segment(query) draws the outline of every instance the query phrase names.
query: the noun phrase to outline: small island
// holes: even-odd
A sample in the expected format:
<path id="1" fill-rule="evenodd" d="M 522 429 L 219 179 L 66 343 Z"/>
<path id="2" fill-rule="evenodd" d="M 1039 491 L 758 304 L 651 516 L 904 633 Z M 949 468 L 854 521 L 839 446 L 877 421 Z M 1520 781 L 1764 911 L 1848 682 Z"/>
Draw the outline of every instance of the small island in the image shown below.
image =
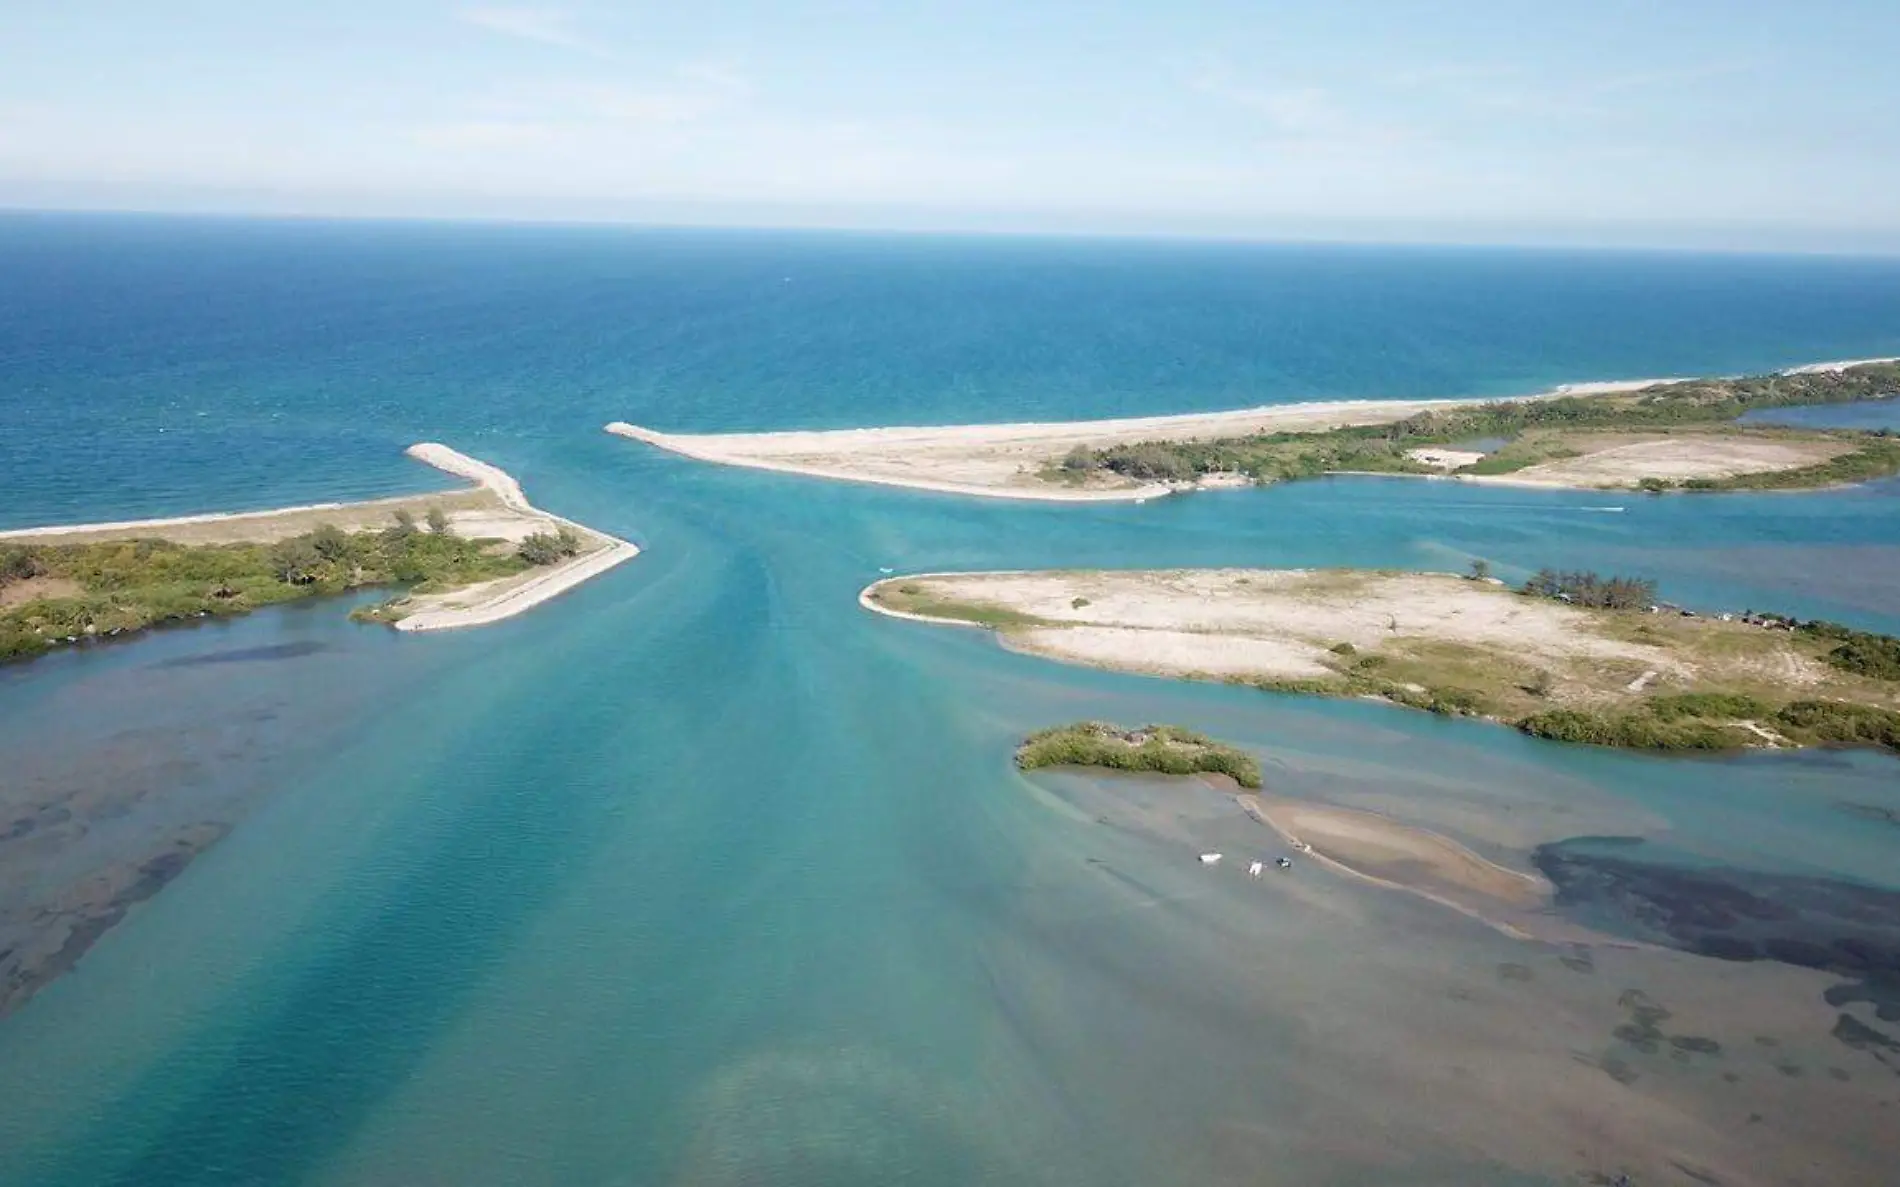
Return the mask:
<path id="1" fill-rule="evenodd" d="M 1767 375 L 1733 378 L 1637 380 L 1573 385 L 1511 399 L 1343 400 L 1282 404 L 1227 411 L 1086 421 L 681 435 L 617 421 L 605 427 L 611 433 L 700 461 L 808 476 L 983 497 L 1071 502 L 1140 501 L 1186 491 L 1249 486 L 1336 474 L 1381 474 L 1558 488 L 1704 491 L 1821 488 L 1900 474 L 1900 439 L 1886 431 L 1801 429 L 1744 423 L 1743 416 L 1774 409 L 1891 399 L 1900 394 L 1900 362 L 1889 359 L 1816 364 Z"/>
<path id="2" fill-rule="evenodd" d="M 402 594 L 354 616 L 411 631 L 479 625 L 517 614 L 637 554 L 637 547 L 533 507 L 510 475 L 439 444 L 418 444 L 409 456 L 476 483 L 470 490 L 279 510 L 0 532 L 0 663 L 98 639 L 116 639 L 154 626 L 242 614 L 269 605 L 377 586 L 401 586 Z"/>
<path id="3" fill-rule="evenodd" d="M 1213 774 L 1228 776 L 1242 788 L 1259 789 L 1262 781 L 1258 760 L 1244 751 L 1179 726 L 1151 725 L 1132 730 L 1099 722 L 1087 721 L 1043 730 L 1029 736 L 1016 751 L 1015 763 L 1022 770 L 1069 766 L 1181 776 Z"/>
<path id="4" fill-rule="evenodd" d="M 1835 624 L 1746 611 L 1705 616 L 1661 602 L 1653 581 L 1543 570 L 1515 589 L 1495 579 L 1481 561 L 1469 575 L 1355 570 L 1046 571 L 896 576 L 864 589 L 860 604 L 882 614 L 928 622 L 989 628 L 1010 648 L 1063 661 L 1146 674 L 1247 684 L 1269 691 L 1379 699 L 1444 715 L 1492 719 L 1551 740 L 1650 750 L 1702 751 L 1835 745 L 1874 746 L 1900 752 L 1900 639 Z"/>

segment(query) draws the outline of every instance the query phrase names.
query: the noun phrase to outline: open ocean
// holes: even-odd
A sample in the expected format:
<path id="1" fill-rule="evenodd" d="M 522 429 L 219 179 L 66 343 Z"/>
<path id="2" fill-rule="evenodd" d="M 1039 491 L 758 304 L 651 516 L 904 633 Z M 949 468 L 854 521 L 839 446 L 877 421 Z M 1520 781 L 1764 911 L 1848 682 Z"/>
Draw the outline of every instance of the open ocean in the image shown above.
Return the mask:
<path id="1" fill-rule="evenodd" d="M 854 598 L 883 569 L 1208 565 L 1461 568 L 1481 555 L 1507 580 L 1548 565 L 1651 574 L 1673 600 L 1710 609 L 1772 608 L 1900 631 L 1900 482 L 1819 493 L 1664 497 L 1344 478 L 1122 506 L 1020 506 L 702 466 L 604 435 L 610 419 L 684 431 L 1098 417 L 1328 398 L 1512 394 L 1588 379 L 1739 373 L 1900 352 L 1900 260 L 0 214 L 0 527 L 247 509 L 441 488 L 402 448 L 434 439 L 512 471 L 539 505 L 640 543 L 640 558 L 521 618 L 481 630 L 415 638 L 349 623 L 339 605 L 304 606 L 0 669 L 0 776 L 63 787 L 143 779 L 152 792 L 93 843 L 135 845 L 139 830 L 213 821 L 237 826 L 0 1029 L 0 1184 L 410 1184 L 1563 1184 L 1642 1162 L 1659 1115 L 1723 1182 L 1793 1182 L 1773 1159 L 1796 1134 L 1831 1133 L 1844 1161 L 1816 1183 L 1877 1185 L 1895 1160 L 1900 1071 L 1829 1033 L 1843 1007 L 1815 971 L 1606 945 L 1590 966 L 1431 905 L 1306 869 L 1270 890 L 1190 869 L 1191 841 L 1107 824 L 1113 781 L 1019 778 L 1008 757 L 1024 731 L 1080 717 L 1186 723 L 1261 750 L 1277 790 L 1394 812 L 1512 861 L 1539 843 L 1641 835 L 1659 866 L 1900 892 L 1900 760 L 1859 752 L 1676 761 L 1543 744 L 1481 722 L 1067 668 L 1003 652 L 986 637 L 866 616 Z M 1615 1046 L 1634 989 L 1728 1052 L 1720 1067 Z M 1602 1141 L 1584 1150 L 1544 1120 L 1594 1110 Z"/>

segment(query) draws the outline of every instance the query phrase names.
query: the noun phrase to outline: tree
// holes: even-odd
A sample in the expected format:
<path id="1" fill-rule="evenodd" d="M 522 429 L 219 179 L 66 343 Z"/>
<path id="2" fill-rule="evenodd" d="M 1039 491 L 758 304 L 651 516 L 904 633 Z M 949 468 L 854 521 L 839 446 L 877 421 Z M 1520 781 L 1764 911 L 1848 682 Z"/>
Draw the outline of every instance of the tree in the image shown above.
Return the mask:
<path id="1" fill-rule="evenodd" d="M 10 546 L 0 549 L 0 587 L 14 581 L 24 581 L 43 574 L 44 569 L 40 559 L 30 548 Z"/>
<path id="2" fill-rule="evenodd" d="M 394 524 L 383 532 L 385 539 L 396 543 L 404 542 L 418 534 L 420 530 L 412 513 L 403 507 L 394 513 Z"/>
<path id="3" fill-rule="evenodd" d="M 519 543 L 517 550 L 519 556 L 530 564 L 539 566 L 555 564 L 571 553 L 565 551 L 559 536 L 553 533 L 537 532 L 524 537 Z"/>
<path id="4" fill-rule="evenodd" d="M 1488 561 L 1482 558 L 1475 558 L 1470 563 L 1470 578 L 1475 581 L 1486 581 L 1490 579 L 1491 573 L 1491 567 Z"/>
<path id="5" fill-rule="evenodd" d="M 440 506 L 431 506 L 426 513 L 426 523 L 431 533 L 438 535 L 449 535 L 453 533 L 447 516 Z"/>
<path id="6" fill-rule="evenodd" d="M 321 523 L 307 536 L 312 546 L 322 559 L 331 562 L 341 562 L 349 556 L 351 547 L 348 535 L 335 525 L 330 523 Z"/>
<path id="7" fill-rule="evenodd" d="M 269 559 L 272 573 L 278 580 L 291 584 L 306 584 L 314 580 L 323 560 L 309 536 L 299 536 L 280 541 L 270 549 Z"/>

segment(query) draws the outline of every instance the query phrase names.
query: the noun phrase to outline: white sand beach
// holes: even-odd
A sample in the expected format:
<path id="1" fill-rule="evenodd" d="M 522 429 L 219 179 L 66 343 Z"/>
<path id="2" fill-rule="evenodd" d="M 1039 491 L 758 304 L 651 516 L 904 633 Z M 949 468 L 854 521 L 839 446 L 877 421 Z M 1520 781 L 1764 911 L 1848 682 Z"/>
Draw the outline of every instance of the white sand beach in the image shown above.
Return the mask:
<path id="1" fill-rule="evenodd" d="M 1218 412 L 1081 421 L 873 428 L 729 434 L 670 434 L 624 422 L 609 423 L 605 431 L 702 461 L 823 478 L 984 497 L 1062 502 L 1140 501 L 1192 489 L 1198 485 L 1102 481 L 1088 486 L 1065 486 L 1039 478 L 1042 468 L 1079 444 L 1094 448 L 1148 441 L 1187 441 L 1270 432 L 1313 431 L 1397 421 L 1417 413 L 1467 404 L 1467 399 L 1397 401 L 1351 400 L 1296 403 Z M 1215 480 L 1207 486 L 1234 485 Z"/>

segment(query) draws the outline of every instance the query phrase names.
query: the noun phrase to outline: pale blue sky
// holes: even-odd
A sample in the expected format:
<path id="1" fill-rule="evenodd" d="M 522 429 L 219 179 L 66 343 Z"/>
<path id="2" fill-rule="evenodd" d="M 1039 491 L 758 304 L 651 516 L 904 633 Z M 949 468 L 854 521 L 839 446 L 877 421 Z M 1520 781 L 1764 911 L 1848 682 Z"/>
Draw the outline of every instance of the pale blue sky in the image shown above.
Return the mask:
<path id="1" fill-rule="evenodd" d="M 1610 0 L 1560 5 L 1533 0 L 1331 0 L 1327 4 L 1229 0 L 1088 4 L 1059 0 L 729 2 L 532 4 L 346 0 L 295 6 L 251 0 L 0 0 L 0 205 L 1239 235 L 1900 250 L 1900 0 Z"/>

